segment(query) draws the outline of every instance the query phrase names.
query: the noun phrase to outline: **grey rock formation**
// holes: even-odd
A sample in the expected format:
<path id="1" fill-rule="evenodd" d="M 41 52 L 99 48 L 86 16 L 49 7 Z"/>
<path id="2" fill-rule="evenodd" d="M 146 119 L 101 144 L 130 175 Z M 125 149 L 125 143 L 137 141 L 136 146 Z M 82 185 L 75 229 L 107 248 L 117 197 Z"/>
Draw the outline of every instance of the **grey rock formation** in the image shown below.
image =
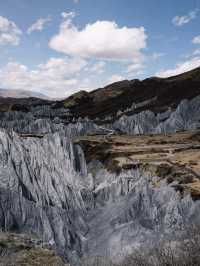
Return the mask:
<path id="1" fill-rule="evenodd" d="M 85 202 L 90 204 L 90 210 L 88 213 L 88 220 L 89 230 L 86 236 L 85 247 L 85 256 L 110 256 L 113 260 L 118 262 L 125 255 L 132 250 L 139 248 L 144 248 L 148 249 L 150 244 L 151 247 L 163 238 L 176 239 L 175 233 L 180 234 L 186 225 L 195 223 L 199 225 L 200 221 L 199 210 L 200 206 L 199 202 L 193 202 L 189 196 L 184 198 L 171 187 L 164 183 L 158 189 L 151 185 L 151 181 L 158 179 L 152 176 L 150 172 L 142 173 L 138 170 L 125 171 L 118 175 L 108 173 L 104 168 L 100 168 L 95 174 L 94 188 L 91 195 L 86 198 Z M 94 200 L 93 209 L 91 209 L 91 203 L 92 199 Z M 96 168 L 97 162 L 93 162 Z"/>
<path id="2" fill-rule="evenodd" d="M 9 130 L 14 130 L 20 133 L 42 134 L 59 132 L 64 130 L 69 137 L 97 133 L 107 133 L 103 128 L 107 128 L 121 131 L 121 132 L 132 135 L 160 133 L 172 133 L 178 131 L 188 130 L 200 128 L 200 96 L 199 96 L 191 100 L 183 100 L 174 111 L 170 107 L 168 111 L 156 114 L 148 110 L 129 116 L 123 115 L 118 119 L 115 122 L 103 124 L 103 123 L 99 126 L 93 121 L 86 119 L 76 119 L 73 123 L 68 121 L 68 119 L 71 115 L 69 110 L 61 108 L 59 109 L 52 109 L 48 106 L 38 106 L 32 107 L 31 112 L 26 113 L 21 111 L 9 112 L 0 113 L 0 126 Z"/>
<path id="3" fill-rule="evenodd" d="M 193 130 L 200 128 L 200 96 L 198 96 L 190 101 L 188 100 L 183 100 L 179 105 L 175 111 L 171 113 L 170 117 L 165 121 L 159 124 L 156 129 L 156 133 L 163 133 L 167 132 L 173 133 L 174 131 Z"/>
<path id="4" fill-rule="evenodd" d="M 5 128 L 10 131 L 14 130 L 16 132 L 26 134 L 45 134 L 58 132 L 65 131 L 67 136 L 76 136 L 89 134 L 94 133 L 92 134 L 98 133 L 102 133 L 105 131 L 98 127 L 94 122 L 87 119 L 82 119 L 80 122 L 77 118 L 75 122 L 68 122 L 67 118 L 61 119 L 59 116 L 64 113 L 63 109 L 49 110 L 48 106 L 38 106 L 33 108 L 32 107 L 32 111 L 27 113 L 20 111 L 16 111 L 0 113 L 0 127 Z"/>
<path id="5" fill-rule="evenodd" d="M 200 96 L 199 96 L 191 100 L 184 100 L 180 103 L 175 111 L 171 111 L 170 109 L 164 113 L 155 114 L 152 112 L 147 110 L 135 115 L 129 116 L 124 115 L 114 123 L 113 127 L 120 130 L 125 133 L 134 135 L 137 134 L 141 134 L 164 133 L 172 133 L 178 131 L 196 129 L 200 127 Z"/>
<path id="6" fill-rule="evenodd" d="M 59 253 L 73 263 L 78 264 L 78 258 L 82 256 L 109 255 L 113 260 L 123 256 L 130 250 L 140 246 L 146 247 L 150 244 L 155 244 L 159 238 L 166 236 L 173 237 L 175 231 L 183 230 L 185 224 L 200 222 L 200 203 L 192 201 L 191 197 L 182 198 L 180 194 L 164 183 L 159 188 L 155 188 L 150 183 L 158 178 L 149 172 L 142 172 L 138 169 L 120 172 L 122 174 L 109 173 L 99 161 L 93 161 L 87 166 L 81 146 L 73 145 L 65 132 L 50 134 L 41 139 L 35 138 L 22 138 L 13 132 L 9 133 L 5 130 L 0 130 L 0 227 L 6 231 L 14 231 L 35 234 L 56 248 Z"/>
<path id="7" fill-rule="evenodd" d="M 158 121 L 155 114 L 153 112 L 149 111 L 143 111 L 142 113 L 136 114 L 132 116 L 125 116 L 127 115 L 122 116 L 119 120 L 115 122 L 113 126 L 115 129 L 119 129 L 123 132 L 132 135 L 138 135 L 142 134 L 153 133 L 158 125 Z"/>
<path id="8" fill-rule="evenodd" d="M 29 232 L 34 233 L 40 237 L 46 242 L 48 242 L 57 247 L 57 249 L 69 259 L 74 250 L 73 256 L 81 255 L 81 234 L 88 229 L 84 219 L 85 208 L 79 191 L 81 186 L 81 176 L 85 174 L 85 168 L 84 161 L 82 161 L 80 151 L 75 150 L 68 138 L 62 137 L 58 134 L 48 136 L 41 140 L 32 138 L 26 139 L 22 139 L 14 133 L 7 134 L 5 131 L 1 130 L 0 135 L 0 154 L 1 158 L 0 163 L 0 202 L 1 206 L 0 211 L 0 225 L 3 230 L 15 230 L 21 232 Z"/>

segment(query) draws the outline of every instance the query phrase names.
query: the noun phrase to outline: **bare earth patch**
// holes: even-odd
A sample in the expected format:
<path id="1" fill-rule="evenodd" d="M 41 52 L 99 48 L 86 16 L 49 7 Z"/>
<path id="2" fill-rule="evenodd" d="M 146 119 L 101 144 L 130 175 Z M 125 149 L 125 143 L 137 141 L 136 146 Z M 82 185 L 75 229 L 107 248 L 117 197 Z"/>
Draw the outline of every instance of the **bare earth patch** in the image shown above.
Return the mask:
<path id="1" fill-rule="evenodd" d="M 192 132 L 183 132 L 174 134 L 160 135 L 129 136 L 125 135 L 103 136 L 86 136 L 77 138 L 74 142 L 82 147 L 85 152 L 87 162 L 94 160 L 98 160 L 104 163 L 108 170 L 112 172 L 118 172 L 124 169 L 129 169 L 139 167 L 142 169 L 147 169 L 162 179 L 165 178 L 169 184 L 176 180 L 179 185 L 178 189 L 191 193 L 194 199 L 200 198 L 200 131 L 194 131 Z"/>

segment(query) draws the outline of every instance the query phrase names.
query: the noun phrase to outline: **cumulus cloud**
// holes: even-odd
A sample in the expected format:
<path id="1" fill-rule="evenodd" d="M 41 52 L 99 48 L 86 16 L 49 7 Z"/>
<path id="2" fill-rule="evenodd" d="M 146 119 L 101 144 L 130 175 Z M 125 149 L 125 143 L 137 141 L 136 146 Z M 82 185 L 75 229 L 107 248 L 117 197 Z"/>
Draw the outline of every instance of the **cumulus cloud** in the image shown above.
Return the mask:
<path id="1" fill-rule="evenodd" d="M 127 68 L 126 72 L 131 74 L 134 75 L 132 74 L 136 75 L 140 74 L 142 70 L 144 67 L 145 66 L 141 63 L 132 63 L 134 64 L 130 64 Z"/>
<path id="2" fill-rule="evenodd" d="M 50 58 L 45 64 L 41 64 L 39 65 L 39 69 L 45 72 L 47 76 L 53 76 L 55 73 L 57 77 L 59 76 L 64 78 L 69 76 L 75 74 L 84 68 L 87 64 L 88 63 L 84 60 L 79 58 L 70 58 L 72 59 L 66 58 Z"/>
<path id="3" fill-rule="evenodd" d="M 194 37 L 192 41 L 194 44 L 200 44 L 200 35 L 195 37 Z"/>
<path id="4" fill-rule="evenodd" d="M 30 34 L 35 31 L 42 31 L 45 27 L 46 26 L 50 23 L 48 22 L 51 22 L 51 17 L 49 16 L 46 18 L 40 18 L 28 28 L 27 33 Z"/>
<path id="5" fill-rule="evenodd" d="M 14 22 L 7 19 L 7 18 L 0 16 L 0 45 L 8 45 L 6 44 L 13 45 L 18 45 L 20 41 L 20 37 L 22 33 L 22 31 L 18 28 Z"/>
<path id="6" fill-rule="evenodd" d="M 172 23 L 176 26 L 180 26 L 179 27 L 184 25 L 185 24 L 189 23 L 190 21 L 195 19 L 197 16 L 199 12 L 199 9 L 196 9 L 190 12 L 186 15 L 180 16 L 176 16 L 172 19 Z"/>
<path id="7" fill-rule="evenodd" d="M 77 90 L 78 86 L 78 80 L 76 74 L 80 72 L 87 64 L 85 60 L 78 58 L 50 58 L 46 63 L 38 65 L 35 69 L 30 69 L 26 66 L 17 62 L 10 62 L 5 66 L 0 69 L 0 88 L 17 89 L 22 89 L 42 92 L 52 97 L 56 97 L 67 96 L 73 93 Z"/>
<path id="8" fill-rule="evenodd" d="M 49 45 L 51 48 L 57 51 L 62 52 L 68 55 L 81 57 L 86 58 L 92 58 L 108 60 L 127 60 L 131 61 L 141 57 L 141 50 L 146 47 L 147 36 L 143 27 L 133 28 L 123 27 L 119 27 L 115 22 L 111 21 L 97 21 L 92 24 L 87 24 L 84 28 L 80 30 L 74 25 L 72 21 L 72 17 L 68 17 L 63 21 L 60 26 L 59 33 L 51 38 Z"/>
<path id="9" fill-rule="evenodd" d="M 197 56 L 192 58 L 187 61 L 180 63 L 177 64 L 175 68 L 170 69 L 166 70 L 162 70 L 156 73 L 155 75 L 159 77 L 168 77 L 177 75 L 191 70 L 200 66 L 200 57 Z"/>
<path id="10" fill-rule="evenodd" d="M 131 64 L 129 64 L 126 70 L 126 73 L 130 74 L 131 76 L 136 75 L 140 75 L 144 73 L 145 63 L 147 60 L 150 61 L 159 59 L 159 58 L 164 56 L 166 54 L 159 52 L 155 52 L 147 56 L 141 56 L 138 60 L 134 60 Z"/>

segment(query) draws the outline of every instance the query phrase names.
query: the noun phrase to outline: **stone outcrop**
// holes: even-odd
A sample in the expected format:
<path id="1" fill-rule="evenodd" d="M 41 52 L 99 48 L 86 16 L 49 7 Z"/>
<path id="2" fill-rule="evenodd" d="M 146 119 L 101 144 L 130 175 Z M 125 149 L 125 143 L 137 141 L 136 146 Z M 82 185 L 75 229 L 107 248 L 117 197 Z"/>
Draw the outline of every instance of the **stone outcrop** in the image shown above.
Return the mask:
<path id="1" fill-rule="evenodd" d="M 148 110 L 129 116 L 123 115 L 119 118 L 114 119 L 107 122 L 103 120 L 99 126 L 99 122 L 87 119 L 77 119 L 73 122 L 68 122 L 60 117 L 64 113 L 63 109 L 50 110 L 49 107 L 39 106 L 32 108 L 32 111 L 27 113 L 19 111 L 12 112 L 0 113 L 0 126 L 9 130 L 14 130 L 20 133 L 25 133 L 42 134 L 53 133 L 61 131 L 65 131 L 67 136 L 71 137 L 75 136 L 91 134 L 107 134 L 106 129 L 113 129 L 117 131 L 131 135 L 135 135 L 165 133 L 170 133 L 187 130 L 194 130 L 200 128 L 200 95 L 191 100 L 183 100 L 175 110 L 169 109 L 162 113 L 154 113 Z M 67 115 L 68 111 L 64 114 Z"/>
<path id="2" fill-rule="evenodd" d="M 87 165 L 82 148 L 78 144 L 73 144 L 65 132 L 50 134 L 42 138 L 32 137 L 24 138 L 13 132 L 9 133 L 5 130 L 1 130 L 0 135 L 0 225 L 2 230 L 7 231 L 23 232 L 35 234 L 54 248 L 67 260 L 77 265 L 79 258 L 83 256 L 108 255 L 113 259 L 118 259 L 117 255 L 123 256 L 130 250 L 140 246 L 147 246 L 154 243 L 161 237 L 173 237 L 175 232 L 184 229 L 185 224 L 200 222 L 199 212 L 199 202 L 194 202 L 189 195 L 183 198 L 179 192 L 164 182 L 158 188 L 151 184 L 157 180 L 157 176 L 148 171 L 140 171 L 140 169 L 124 170 L 119 174 L 108 172 L 100 161 L 92 161 Z"/>
<path id="3" fill-rule="evenodd" d="M 199 96 L 191 100 L 183 100 L 174 111 L 170 110 L 170 109 L 164 113 L 160 113 L 156 114 L 152 112 L 147 110 L 135 115 L 129 116 L 124 115 L 118 120 L 114 123 L 113 127 L 116 129 L 120 129 L 122 132 L 133 135 L 149 134 L 166 133 L 171 133 L 179 131 L 189 130 L 193 130 L 199 128 L 200 128 L 200 96 Z"/>
<path id="4" fill-rule="evenodd" d="M 1 206 L 0 211 L 0 225 L 3 230 L 8 231 L 12 230 L 22 232 L 31 232 L 41 237 L 45 241 L 56 247 L 58 251 L 69 259 L 74 250 L 74 257 L 81 255 L 81 236 L 84 231 L 87 231 L 87 226 L 84 220 L 84 216 L 85 208 L 80 193 L 81 176 L 85 174 L 85 168 L 84 161 L 81 160 L 81 155 L 80 151 L 74 149 L 69 139 L 65 137 L 61 137 L 58 133 L 54 135 L 50 135 L 42 139 L 32 138 L 23 139 L 13 132 L 9 134 L 5 131 L 1 129 L 0 136 L 0 154 L 1 158 L 0 167 L 0 202 Z"/>

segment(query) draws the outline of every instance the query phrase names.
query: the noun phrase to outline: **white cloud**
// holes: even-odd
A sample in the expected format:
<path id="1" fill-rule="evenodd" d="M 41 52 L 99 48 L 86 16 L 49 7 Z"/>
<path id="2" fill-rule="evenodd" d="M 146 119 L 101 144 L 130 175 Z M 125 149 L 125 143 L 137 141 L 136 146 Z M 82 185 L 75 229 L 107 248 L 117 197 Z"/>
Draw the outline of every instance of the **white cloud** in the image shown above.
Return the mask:
<path id="1" fill-rule="evenodd" d="M 155 75 L 159 77 L 168 77 L 177 75 L 191 70 L 200 66 L 200 57 L 194 57 L 189 60 L 181 63 L 178 63 L 175 68 L 166 70 L 162 70 L 156 73 Z"/>
<path id="2" fill-rule="evenodd" d="M 78 58 L 71 58 L 73 59 L 65 58 L 51 58 L 44 64 L 40 64 L 34 69 L 30 69 L 26 66 L 16 62 L 10 62 L 5 66 L 0 69 L 0 88 L 17 89 L 22 89 L 42 92 L 52 97 L 60 97 L 65 95 L 67 96 L 77 91 L 78 86 L 79 82 L 76 75 L 88 64 L 85 60 Z"/>
<path id="3" fill-rule="evenodd" d="M 90 68 L 87 69 L 91 72 L 93 72 L 97 74 L 102 74 L 105 70 L 106 63 L 103 61 L 99 61 L 101 62 L 98 62 L 95 64 Z"/>
<path id="4" fill-rule="evenodd" d="M 59 76 L 64 78 L 69 76 L 75 74 L 84 68 L 87 64 L 87 63 L 84 59 L 76 58 L 68 59 L 70 58 L 51 58 L 44 64 L 40 64 L 38 67 L 43 71 L 49 76 L 52 77 L 52 76 L 56 74 L 56 77 L 54 76 L 54 78 L 58 77 L 60 77 Z"/>
<path id="5" fill-rule="evenodd" d="M 16 25 L 13 21 L 11 21 L 4 17 L 0 16 L 0 45 L 8 45 L 6 44 L 14 45 L 18 45 L 20 41 L 20 37 L 22 33 L 21 31 Z"/>
<path id="6" fill-rule="evenodd" d="M 199 9 L 196 9 L 190 12 L 186 15 L 180 16 L 176 16 L 172 19 L 172 23 L 176 26 L 180 26 L 179 27 L 184 25 L 185 24 L 189 23 L 190 21 L 195 19 L 197 16 L 199 12 Z"/>
<path id="7" fill-rule="evenodd" d="M 195 37 L 194 37 L 192 41 L 194 44 L 200 44 L 200 35 Z"/>
<path id="8" fill-rule="evenodd" d="M 107 83 L 110 84 L 121 81 L 125 80 L 126 78 L 120 75 L 116 74 L 113 75 L 108 79 Z"/>
<path id="9" fill-rule="evenodd" d="M 35 31 L 41 31 L 43 30 L 45 26 L 49 24 L 50 21 L 51 23 L 51 17 L 49 16 L 46 18 L 40 18 L 28 28 L 27 33 L 30 34 Z"/>
<path id="10" fill-rule="evenodd" d="M 91 79 L 87 77 L 88 78 L 84 78 L 80 81 L 82 82 L 79 82 L 77 91 L 81 91 L 82 90 L 86 91 L 90 91 L 95 89 L 102 86 L 101 85 L 101 84 L 96 83 L 91 80 Z"/>
<path id="11" fill-rule="evenodd" d="M 87 24 L 81 31 L 72 23 L 72 18 L 66 17 L 68 18 L 61 23 L 59 33 L 50 40 L 49 45 L 54 50 L 65 53 L 65 54 L 75 56 L 87 58 L 91 58 L 111 60 L 127 60 L 131 61 L 141 57 L 141 50 L 146 47 L 146 42 L 147 36 L 143 27 L 136 28 L 120 27 L 114 22 L 110 21 L 97 21 L 92 24 Z"/>
<path id="12" fill-rule="evenodd" d="M 130 64 L 127 68 L 126 72 L 128 73 L 135 74 L 136 75 L 141 73 L 141 71 L 144 67 L 145 66 L 141 63 L 132 63 L 134 64 Z"/>
<path id="13" fill-rule="evenodd" d="M 129 73 L 129 77 L 133 76 L 134 75 L 140 75 L 144 73 L 145 63 L 146 60 L 156 60 L 161 57 L 165 55 L 164 53 L 155 52 L 150 55 L 145 57 L 143 56 L 142 56 L 136 60 L 134 61 L 130 64 L 128 66 L 125 72 L 128 73 Z"/>
<path id="14" fill-rule="evenodd" d="M 76 4 L 79 3 L 79 0 L 74 0 L 72 1 Z"/>

